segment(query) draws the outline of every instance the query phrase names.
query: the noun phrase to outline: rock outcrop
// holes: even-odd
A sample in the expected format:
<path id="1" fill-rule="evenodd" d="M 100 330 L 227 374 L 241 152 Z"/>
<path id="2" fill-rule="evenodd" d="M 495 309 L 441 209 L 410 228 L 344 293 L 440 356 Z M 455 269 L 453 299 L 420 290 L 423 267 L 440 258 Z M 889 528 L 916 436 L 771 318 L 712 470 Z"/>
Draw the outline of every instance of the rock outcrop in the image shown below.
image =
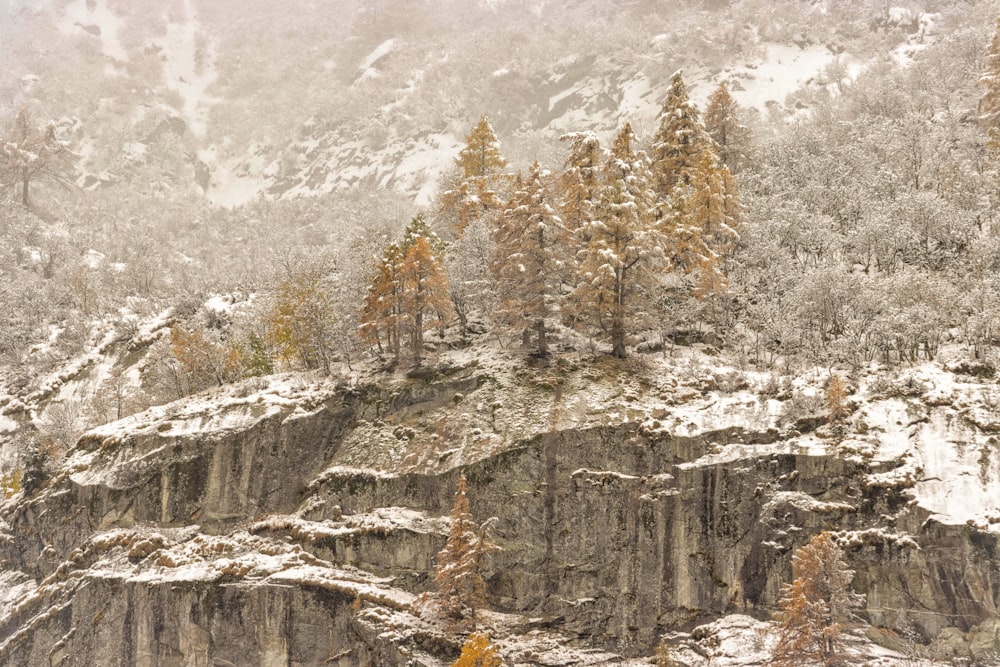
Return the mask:
<path id="1" fill-rule="evenodd" d="M 535 373 L 467 364 L 441 367 L 424 378 L 339 385 L 287 376 L 161 407 L 87 433 L 46 486 L 32 498 L 16 497 L 4 507 L 0 558 L 8 591 L 0 603 L 0 663 L 15 665 L 363 665 L 444 664 L 456 656 L 462 637 L 419 614 L 436 553 L 447 535 L 449 510 L 459 474 L 468 479 L 472 512 L 477 518 L 497 517 L 492 534 L 500 546 L 487 573 L 491 611 L 481 621 L 500 635 L 505 654 L 529 664 L 565 665 L 585 654 L 607 662 L 650 654 L 659 637 L 735 613 L 767 620 L 790 573 L 790 553 L 818 531 L 832 531 L 855 569 L 854 589 L 867 595 L 866 620 L 889 631 L 915 632 L 925 640 L 959 634 L 967 643 L 948 641 L 949 652 L 993 641 L 984 634 L 1000 603 L 1000 554 L 988 516 L 982 525 L 942 513 L 940 494 L 922 498 L 931 449 L 943 429 L 960 429 L 985 478 L 999 465 L 972 378 L 949 399 L 874 395 L 844 423 L 826 424 L 821 412 L 793 416 L 782 402 L 702 376 L 679 380 L 626 368 L 595 376 L 585 367 Z M 947 419 L 951 411 L 979 419 Z"/>

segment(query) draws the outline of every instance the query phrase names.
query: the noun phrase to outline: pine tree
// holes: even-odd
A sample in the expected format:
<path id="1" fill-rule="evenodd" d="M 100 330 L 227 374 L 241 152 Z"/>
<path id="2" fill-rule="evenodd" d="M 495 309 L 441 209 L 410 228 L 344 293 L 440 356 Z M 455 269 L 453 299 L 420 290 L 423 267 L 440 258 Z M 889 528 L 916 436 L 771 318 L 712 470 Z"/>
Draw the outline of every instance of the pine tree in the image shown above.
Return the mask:
<path id="1" fill-rule="evenodd" d="M 483 578 L 484 560 L 487 555 L 497 549 L 496 545 L 486 536 L 490 521 L 478 526 L 474 523 L 469 508 L 466 479 L 463 474 L 458 481 L 454 504 L 450 515 L 451 525 L 448 539 L 443 549 L 437 554 L 434 580 L 437 590 L 433 597 L 436 606 L 446 617 L 458 621 L 475 617 L 475 609 L 484 606 L 486 586 Z"/>
<path id="2" fill-rule="evenodd" d="M 526 335 L 532 327 L 536 333 L 536 356 L 548 356 L 546 321 L 558 315 L 561 306 L 562 288 L 568 263 L 563 256 L 567 235 L 560 219 L 551 205 L 551 197 L 540 165 L 536 161 L 532 166 L 526 181 L 517 180 L 516 190 L 494 234 L 496 247 L 491 265 L 500 301 L 495 316 L 502 325 L 523 329 Z"/>
<path id="3" fill-rule="evenodd" d="M 985 63 L 985 69 L 979 80 L 985 90 L 979 102 L 978 110 L 981 118 L 987 129 L 989 140 L 989 146 L 991 153 L 995 156 L 1000 155 L 1000 16 L 996 20 L 994 33 L 990 43 L 984 55 Z"/>
<path id="4" fill-rule="evenodd" d="M 564 170 L 559 179 L 559 200 L 561 217 L 566 228 L 585 241 L 583 235 L 593 218 L 600 177 L 603 150 L 595 133 L 588 131 L 563 135 L 560 140 L 570 142 L 570 152 L 564 164 Z"/>
<path id="5" fill-rule="evenodd" d="M 502 661 L 497 652 L 497 648 L 491 643 L 488 635 L 481 633 L 471 633 L 463 646 L 461 655 L 451 667 L 501 667 Z"/>
<path id="6" fill-rule="evenodd" d="M 664 251 L 665 239 L 656 222 L 656 195 L 650 186 L 651 179 L 646 154 L 635 149 L 635 135 L 627 122 L 616 138 L 611 154 L 602 169 L 602 180 L 594 217 L 587 230 L 588 242 L 578 255 L 578 277 L 572 298 L 580 324 L 589 323 L 595 327 L 599 336 L 610 341 L 613 355 L 623 359 L 626 355 L 626 336 L 655 303 L 655 293 L 665 261 Z"/>
<path id="7" fill-rule="evenodd" d="M 423 335 L 429 329 L 442 323 L 452 313 L 452 306 L 448 293 L 447 277 L 442 262 L 443 244 L 429 228 L 425 218 L 421 213 L 413 219 L 406 229 L 401 243 L 389 245 L 378 264 L 362 306 L 359 331 L 362 340 L 392 354 L 397 363 L 401 358 L 402 341 L 407 338 L 416 366 L 422 362 Z"/>
<path id="8" fill-rule="evenodd" d="M 847 384 L 839 374 L 835 374 L 831 377 L 826 394 L 826 401 L 829 417 L 831 421 L 838 421 L 848 414 L 847 398 L 848 394 Z"/>
<path id="9" fill-rule="evenodd" d="M 409 332 L 411 350 L 415 366 L 422 362 L 423 338 L 425 331 L 441 324 L 451 312 L 452 305 L 448 294 L 447 277 L 435 251 L 430 238 L 426 236 L 415 236 L 407 240 L 408 248 L 398 268 L 400 291 L 400 305 L 403 328 Z"/>
<path id="10" fill-rule="evenodd" d="M 388 351 L 397 363 L 400 359 L 401 349 L 401 325 L 403 317 L 403 302 L 400 269 L 404 255 L 399 245 L 391 244 L 386 250 L 382 258 L 378 263 L 363 304 L 360 319 L 360 336 L 366 343 L 377 346 L 380 351 Z"/>
<path id="11" fill-rule="evenodd" d="M 442 192 L 438 215 L 452 226 L 449 232 L 456 239 L 461 237 L 465 229 L 473 220 L 502 208 L 503 197 L 498 191 L 505 187 L 504 170 L 507 162 L 500 153 L 500 143 L 485 113 L 466 137 L 466 144 L 455 161 L 459 172 L 453 176 L 452 183 Z"/>
<path id="12" fill-rule="evenodd" d="M 698 108 L 689 98 L 681 71 L 672 76 L 670 88 L 659 116 L 658 128 L 654 136 L 652 152 L 652 169 L 655 179 L 655 191 L 664 199 L 670 196 L 676 187 L 690 185 L 691 175 L 703 151 L 711 145 L 711 140 L 700 120 Z"/>
<path id="13" fill-rule="evenodd" d="M 687 272 L 695 271 L 698 275 L 694 294 L 701 299 L 710 294 L 724 291 L 728 282 L 721 261 L 732 253 L 739 238 L 737 227 L 739 223 L 740 209 L 734 178 L 725 165 L 719 163 L 711 149 L 707 148 L 702 153 L 692 172 L 689 186 L 675 188 L 668 213 L 664 218 L 664 229 L 668 239 L 668 252 L 677 266 Z"/>
<path id="14" fill-rule="evenodd" d="M 793 556 L 793 581 L 783 587 L 779 605 L 781 610 L 778 642 L 772 654 L 772 664 L 776 667 L 799 667 L 810 664 L 831 667 L 844 663 L 844 639 L 858 624 L 855 611 L 863 605 L 864 597 L 850 591 L 850 584 L 854 574 L 843 561 L 843 553 L 827 531 L 811 538 L 808 544 L 796 550 Z"/>
<path id="15" fill-rule="evenodd" d="M 738 174 L 748 158 L 751 141 L 749 129 L 740 123 L 738 106 L 730 93 L 726 84 L 722 82 L 710 96 L 706 107 L 704 123 L 706 131 L 717 147 L 719 159 L 733 174 Z"/>
<path id="16" fill-rule="evenodd" d="M 506 161 L 500 153 L 500 143 L 486 114 L 484 114 L 476 125 L 465 138 L 466 144 L 456 159 L 456 163 L 462 170 L 465 178 L 484 178 L 501 173 L 506 166 Z"/>

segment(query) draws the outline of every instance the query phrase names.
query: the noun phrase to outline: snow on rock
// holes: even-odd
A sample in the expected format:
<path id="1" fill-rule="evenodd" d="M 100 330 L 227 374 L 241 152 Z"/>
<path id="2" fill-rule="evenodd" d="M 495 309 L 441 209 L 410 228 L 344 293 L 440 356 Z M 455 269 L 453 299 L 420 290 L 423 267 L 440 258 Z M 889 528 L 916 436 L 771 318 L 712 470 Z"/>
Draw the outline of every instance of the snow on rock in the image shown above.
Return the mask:
<path id="1" fill-rule="evenodd" d="M 208 117 L 211 107 L 219 101 L 208 92 L 217 79 L 215 47 L 197 21 L 193 0 L 184 0 L 181 20 L 168 22 L 161 45 L 164 79 L 168 88 L 180 95 L 183 101 L 182 111 L 193 134 L 198 137 L 203 137 L 207 131 Z"/>
<path id="2" fill-rule="evenodd" d="M 59 24 L 60 31 L 70 34 L 83 32 L 98 38 L 101 44 L 101 52 L 106 56 L 118 62 L 125 62 L 129 59 L 127 52 L 120 41 L 118 35 L 123 23 L 122 18 L 109 8 L 107 0 L 75 0 L 65 6 L 63 18 Z"/>

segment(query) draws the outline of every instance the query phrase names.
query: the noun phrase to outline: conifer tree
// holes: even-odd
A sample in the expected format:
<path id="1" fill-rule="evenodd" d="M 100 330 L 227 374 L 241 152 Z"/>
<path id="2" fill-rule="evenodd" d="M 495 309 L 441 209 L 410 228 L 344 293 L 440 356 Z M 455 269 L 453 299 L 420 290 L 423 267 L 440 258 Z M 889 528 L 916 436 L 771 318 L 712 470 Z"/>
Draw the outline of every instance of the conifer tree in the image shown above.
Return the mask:
<path id="1" fill-rule="evenodd" d="M 377 264 L 376 271 L 364 300 L 360 320 L 361 325 L 360 330 L 361 337 L 366 343 L 376 345 L 380 351 L 388 351 L 398 363 L 400 358 L 401 348 L 401 324 L 403 316 L 402 289 L 400 270 L 404 254 L 399 245 L 391 244 Z"/>
<path id="2" fill-rule="evenodd" d="M 399 267 L 399 279 L 401 291 L 401 309 L 403 327 L 409 332 L 411 350 L 415 366 L 422 362 L 424 332 L 438 325 L 450 314 L 452 305 L 448 294 L 447 277 L 429 238 L 425 236 L 417 236 L 412 239 Z"/>
<path id="3" fill-rule="evenodd" d="M 565 229 L 551 204 L 551 196 L 539 164 L 535 161 L 525 182 L 518 178 L 511 201 L 501 218 L 494 235 L 496 246 L 491 267 L 494 274 L 499 300 L 496 318 L 502 325 L 523 329 L 527 342 L 529 329 L 534 329 L 536 337 L 536 356 L 548 356 L 546 321 L 557 316 L 561 306 L 561 290 L 568 264 L 563 255 L 567 245 Z"/>
<path id="4" fill-rule="evenodd" d="M 564 170 L 559 179 L 560 205 L 561 217 L 566 228 L 579 237 L 584 233 L 593 217 L 599 183 L 603 150 L 595 133 L 589 131 L 564 134 L 559 140 L 570 142 L 570 152 L 564 164 Z"/>
<path id="5" fill-rule="evenodd" d="M 845 417 L 849 411 L 847 404 L 848 389 L 846 383 L 839 374 L 834 374 L 830 380 L 826 394 L 826 401 L 829 417 L 831 421 L 837 421 Z"/>
<path id="6" fill-rule="evenodd" d="M 500 153 L 500 143 L 486 114 L 484 114 L 476 125 L 465 138 L 466 145 L 455 160 L 466 178 L 484 178 L 501 173 L 506 166 L 506 161 Z"/>
<path id="7" fill-rule="evenodd" d="M 985 90 L 980 100 L 978 109 L 980 116 L 987 128 L 989 136 L 989 145 L 991 152 L 995 155 L 1000 155 L 1000 16 L 996 20 L 994 33 L 990 43 L 985 52 L 985 66 L 984 71 L 979 80 Z"/>
<path id="8" fill-rule="evenodd" d="M 407 338 L 416 366 L 422 362 L 423 336 L 428 329 L 441 323 L 451 312 L 451 303 L 448 293 L 447 278 L 440 258 L 444 245 L 429 229 L 423 214 L 415 217 L 406 229 L 401 243 L 390 245 L 379 262 L 362 306 L 360 334 L 363 340 L 391 353 L 398 363 L 400 359 L 402 339 Z"/>
<path id="9" fill-rule="evenodd" d="M 784 586 L 779 604 L 781 610 L 778 642 L 772 654 L 772 664 L 776 667 L 800 667 L 804 665 L 818 665 L 830 667 L 844 663 L 844 639 L 858 624 L 855 611 L 863 605 L 864 597 L 850 591 L 850 584 L 854 574 L 843 561 L 843 553 L 827 531 L 811 538 L 808 544 L 796 550 L 793 556 L 793 582 Z"/>
<path id="10" fill-rule="evenodd" d="M 716 145 L 719 159 L 734 174 L 738 173 L 746 162 L 750 149 L 750 130 L 740 123 L 737 104 L 731 95 L 725 82 L 722 82 L 710 96 L 706 108 L 704 122 L 706 131 Z"/>
<path id="11" fill-rule="evenodd" d="M 451 667 L 501 667 L 502 661 L 497 652 L 497 648 L 491 643 L 488 635 L 481 633 L 471 633 L 463 646 L 461 655 Z"/>
<path id="12" fill-rule="evenodd" d="M 503 178 L 506 161 L 500 153 L 500 143 L 485 113 L 466 137 L 466 144 L 455 161 L 458 170 L 451 185 L 442 193 L 439 215 L 450 222 L 452 228 L 448 231 L 456 238 L 460 238 L 469 224 L 477 218 L 501 208 L 503 198 L 498 191 L 504 185 Z"/>
<path id="13" fill-rule="evenodd" d="M 646 154 L 635 148 L 635 134 L 627 122 L 616 138 L 611 154 L 602 169 L 602 180 L 594 217 L 587 231 L 588 243 L 577 256 L 578 272 L 577 285 L 572 294 L 575 312 L 581 323 L 593 325 L 599 336 L 611 342 L 613 356 L 626 357 L 626 336 L 655 303 L 655 293 L 665 261 L 664 251 L 665 239 L 656 222 L 656 195 L 650 185 L 651 178 Z"/>
<path id="14" fill-rule="evenodd" d="M 437 554 L 434 580 L 437 590 L 433 597 L 437 607 L 446 617 L 457 621 L 474 618 L 476 609 L 484 606 L 486 586 L 483 577 L 485 555 L 497 550 L 496 545 L 486 536 L 490 521 L 478 526 L 474 523 L 469 507 L 466 478 L 463 474 L 458 481 L 454 504 L 450 515 L 451 525 L 447 541 L 443 549 Z"/>
<path id="15" fill-rule="evenodd" d="M 676 208 L 678 199 L 685 198 L 683 208 L 689 219 L 687 223 L 695 235 L 690 241 L 702 249 L 704 255 L 696 265 L 704 270 L 707 262 L 715 270 L 721 271 L 716 260 L 731 254 L 740 238 L 736 230 L 740 220 L 740 206 L 736 186 L 736 180 L 724 164 L 720 164 L 711 148 L 706 148 L 701 154 L 691 174 L 690 187 L 674 190 L 674 204 Z M 674 256 L 678 257 L 691 250 L 690 242 L 684 252 L 675 251 Z"/>
<path id="16" fill-rule="evenodd" d="M 694 168 L 703 151 L 712 143 L 700 120 L 698 108 L 689 98 L 681 71 L 672 76 L 670 88 L 659 116 L 658 128 L 654 136 L 652 151 L 652 169 L 655 179 L 655 189 L 662 199 L 669 197 L 678 185 L 689 186 Z"/>

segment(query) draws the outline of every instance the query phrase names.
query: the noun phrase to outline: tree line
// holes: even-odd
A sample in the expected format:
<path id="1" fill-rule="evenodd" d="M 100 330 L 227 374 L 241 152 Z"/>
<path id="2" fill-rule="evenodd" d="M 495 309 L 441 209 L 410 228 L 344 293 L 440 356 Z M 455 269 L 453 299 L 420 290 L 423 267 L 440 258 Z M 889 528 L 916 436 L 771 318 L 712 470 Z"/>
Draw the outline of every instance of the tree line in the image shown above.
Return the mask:
<path id="1" fill-rule="evenodd" d="M 419 214 L 406 229 L 403 241 L 389 245 L 379 260 L 360 315 L 362 339 L 399 362 L 405 349 L 416 364 L 422 359 L 423 334 L 456 315 L 465 330 L 471 313 L 490 314 L 491 323 L 505 333 L 514 333 L 540 357 L 550 354 L 550 336 L 561 327 L 568 327 L 609 346 L 612 356 L 625 357 L 631 336 L 650 327 L 671 308 L 671 299 L 694 297 L 703 301 L 726 290 L 726 262 L 737 243 L 741 212 L 735 177 L 725 158 L 738 165 L 748 147 L 748 133 L 735 114 L 735 103 L 724 84 L 711 96 L 705 123 L 689 97 L 681 73 L 674 74 L 649 151 L 643 149 L 630 123 L 625 123 L 608 149 L 592 131 L 563 135 L 570 151 L 560 173 L 553 173 L 536 162 L 526 172 L 509 173 L 494 130 L 485 114 L 467 136 L 449 186 L 439 198 L 431 223 Z M 683 296 L 669 294 L 671 283 Z"/>

